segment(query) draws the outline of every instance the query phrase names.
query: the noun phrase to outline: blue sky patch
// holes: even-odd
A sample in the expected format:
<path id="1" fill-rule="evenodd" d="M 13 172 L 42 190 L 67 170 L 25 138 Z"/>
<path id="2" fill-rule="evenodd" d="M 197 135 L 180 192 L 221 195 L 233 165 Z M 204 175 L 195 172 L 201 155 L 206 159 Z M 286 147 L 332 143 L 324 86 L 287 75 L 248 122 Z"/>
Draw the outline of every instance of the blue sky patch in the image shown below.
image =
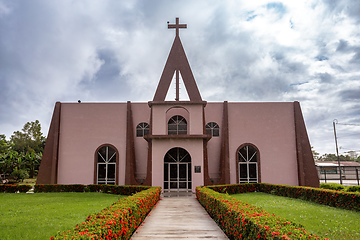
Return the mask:
<path id="1" fill-rule="evenodd" d="M 281 18 L 286 12 L 286 8 L 282 3 L 278 2 L 271 2 L 273 3 L 268 3 L 266 6 L 266 7 L 268 10 L 272 10 L 279 14 Z"/>

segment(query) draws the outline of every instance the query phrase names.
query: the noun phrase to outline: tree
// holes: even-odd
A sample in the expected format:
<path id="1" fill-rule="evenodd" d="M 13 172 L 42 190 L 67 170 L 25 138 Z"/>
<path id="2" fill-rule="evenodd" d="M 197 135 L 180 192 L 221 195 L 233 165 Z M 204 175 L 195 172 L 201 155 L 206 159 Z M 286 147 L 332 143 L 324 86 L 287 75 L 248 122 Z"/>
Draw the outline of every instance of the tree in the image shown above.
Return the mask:
<path id="1" fill-rule="evenodd" d="M 314 150 L 313 146 L 311 146 L 311 148 L 314 160 L 317 161 L 319 160 L 319 153 Z"/>
<path id="2" fill-rule="evenodd" d="M 5 135 L 0 135 L 0 174 L 4 174 L 6 177 L 11 176 L 16 180 L 22 180 L 27 177 L 33 177 L 36 175 L 40 165 L 43 150 L 45 145 L 46 139 L 42 134 L 40 122 L 37 120 L 33 122 L 27 122 L 23 127 L 22 131 L 15 131 L 11 137 L 10 141 L 6 141 Z"/>
<path id="3" fill-rule="evenodd" d="M 337 156 L 334 154 L 323 154 L 323 155 L 319 157 L 319 161 L 337 161 Z"/>
<path id="4" fill-rule="evenodd" d="M 6 141 L 6 136 L 3 134 L 1 134 L 0 137 L 0 154 L 5 153 L 8 151 L 11 146 L 7 140 Z"/>
<path id="5" fill-rule="evenodd" d="M 45 144 L 46 138 L 42 135 L 40 122 L 37 120 L 34 122 L 27 122 L 24 126 L 22 130 L 22 132 L 19 131 L 15 131 L 11 137 L 10 143 L 14 144 L 13 149 L 18 152 L 31 152 L 32 150 L 38 153 L 42 152 Z"/>
<path id="6" fill-rule="evenodd" d="M 0 168 L 1 174 L 11 174 L 15 167 L 15 166 L 19 153 L 10 149 L 5 153 L 0 154 Z"/>
<path id="7" fill-rule="evenodd" d="M 29 174 L 29 177 L 32 178 L 36 175 L 40 165 L 42 157 L 42 153 L 35 153 L 34 151 L 32 152 L 27 152 L 25 156 L 24 155 L 24 159 L 26 159 L 25 165 L 27 170 Z"/>
<path id="8" fill-rule="evenodd" d="M 319 161 L 338 161 L 337 155 L 333 154 L 326 154 L 322 155 L 319 159 Z M 351 161 L 351 159 L 349 155 L 339 155 L 339 160 L 342 161 Z"/>

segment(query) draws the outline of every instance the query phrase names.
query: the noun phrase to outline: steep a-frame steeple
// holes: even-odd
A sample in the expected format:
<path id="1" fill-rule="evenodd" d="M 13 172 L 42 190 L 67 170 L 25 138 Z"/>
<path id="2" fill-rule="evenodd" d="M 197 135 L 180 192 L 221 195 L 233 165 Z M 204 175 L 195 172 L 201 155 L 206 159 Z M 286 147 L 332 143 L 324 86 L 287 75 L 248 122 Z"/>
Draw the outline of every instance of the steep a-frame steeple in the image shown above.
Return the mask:
<path id="1" fill-rule="evenodd" d="M 201 102 L 202 100 L 188 61 L 183 47 L 179 35 L 179 29 L 188 27 L 186 24 L 179 24 L 179 18 L 176 18 L 176 24 L 168 24 L 168 28 L 176 28 L 176 35 L 171 49 L 166 63 L 155 94 L 153 101 L 157 102 L 160 101 L 165 101 L 166 96 L 175 72 L 176 76 L 176 96 L 175 100 L 179 102 L 179 72 L 181 75 L 187 92 L 191 102 Z"/>

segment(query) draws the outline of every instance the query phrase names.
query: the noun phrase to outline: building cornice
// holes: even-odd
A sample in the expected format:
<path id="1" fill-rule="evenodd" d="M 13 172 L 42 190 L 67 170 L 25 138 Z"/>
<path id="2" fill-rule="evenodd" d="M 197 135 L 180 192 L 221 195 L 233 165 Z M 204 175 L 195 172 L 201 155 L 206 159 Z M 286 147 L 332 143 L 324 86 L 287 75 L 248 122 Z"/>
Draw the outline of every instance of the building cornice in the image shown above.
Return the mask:
<path id="1" fill-rule="evenodd" d="M 203 139 L 207 141 L 208 141 L 212 138 L 211 135 L 201 134 L 194 134 L 190 135 L 145 135 L 144 138 L 145 140 L 150 141 L 154 139 Z"/>
<path id="2" fill-rule="evenodd" d="M 175 106 L 192 105 L 203 105 L 205 107 L 207 103 L 206 101 L 149 101 L 148 103 L 149 107 L 152 107 L 154 105 L 164 105 Z"/>

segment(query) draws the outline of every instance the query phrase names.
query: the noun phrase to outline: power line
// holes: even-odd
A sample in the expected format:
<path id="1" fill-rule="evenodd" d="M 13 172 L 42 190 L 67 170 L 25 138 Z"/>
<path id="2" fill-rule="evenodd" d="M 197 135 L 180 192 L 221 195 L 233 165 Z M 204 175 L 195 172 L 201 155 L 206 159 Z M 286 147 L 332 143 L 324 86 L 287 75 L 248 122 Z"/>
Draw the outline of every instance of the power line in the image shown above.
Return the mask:
<path id="1" fill-rule="evenodd" d="M 354 126 L 360 126 L 360 124 L 356 124 L 346 123 L 338 123 L 338 122 L 335 124 L 341 125 Z"/>

